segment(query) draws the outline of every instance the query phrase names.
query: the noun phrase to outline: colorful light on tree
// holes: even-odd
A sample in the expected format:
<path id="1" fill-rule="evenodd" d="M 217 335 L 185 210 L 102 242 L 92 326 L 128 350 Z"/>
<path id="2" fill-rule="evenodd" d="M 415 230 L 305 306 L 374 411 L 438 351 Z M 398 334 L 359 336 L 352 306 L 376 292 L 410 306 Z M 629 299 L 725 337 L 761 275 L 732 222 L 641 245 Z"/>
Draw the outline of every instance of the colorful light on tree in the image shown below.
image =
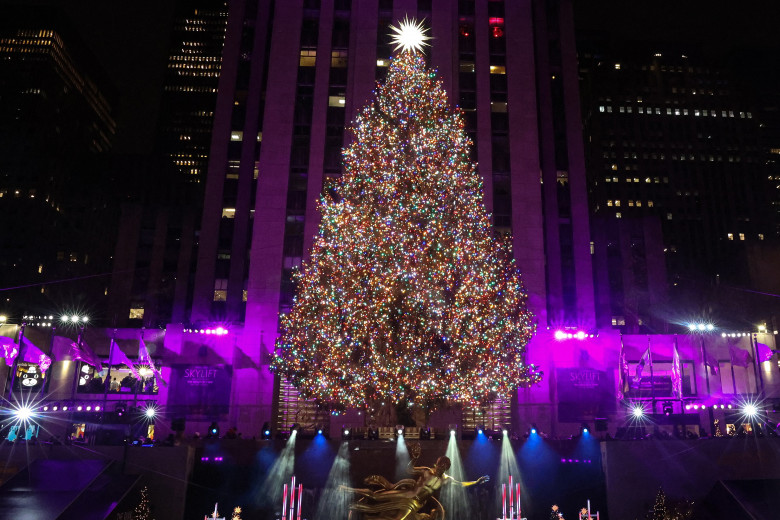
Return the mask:
<path id="1" fill-rule="evenodd" d="M 322 220 L 309 260 L 296 275 L 297 293 L 290 313 L 281 317 L 282 328 L 272 369 L 290 380 L 305 397 L 350 407 L 378 401 L 407 401 L 427 406 L 442 401 L 477 403 L 510 396 L 513 389 L 539 381 L 541 374 L 524 360 L 525 347 L 535 329 L 507 236 L 494 237 L 483 201 L 481 178 L 470 159 L 462 112 L 449 108 L 446 91 L 412 46 L 393 57 L 385 83 L 377 87 L 374 100 L 361 110 L 353 126 L 354 142 L 344 150 L 344 176 L 320 201 Z"/>

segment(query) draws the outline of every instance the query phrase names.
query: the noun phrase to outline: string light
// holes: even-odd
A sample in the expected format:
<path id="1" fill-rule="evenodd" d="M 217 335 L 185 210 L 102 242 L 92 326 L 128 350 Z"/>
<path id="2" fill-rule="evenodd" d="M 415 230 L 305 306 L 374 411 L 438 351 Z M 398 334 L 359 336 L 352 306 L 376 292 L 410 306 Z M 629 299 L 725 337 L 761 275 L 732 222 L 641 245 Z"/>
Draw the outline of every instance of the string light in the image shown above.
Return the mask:
<path id="1" fill-rule="evenodd" d="M 483 201 L 482 182 L 470 155 L 463 114 L 449 107 L 446 93 L 432 71 L 426 70 L 423 55 L 404 51 L 392 59 L 385 84 L 378 87 L 374 101 L 362 109 L 352 128 L 355 137 L 344 153 L 344 175 L 332 192 L 322 196 L 319 206 L 322 218 L 309 260 L 294 274 L 297 290 L 291 311 L 280 318 L 282 331 L 271 368 L 294 384 L 304 397 L 347 406 L 361 406 L 384 401 L 418 403 L 426 406 L 443 401 L 474 404 L 511 396 L 515 388 L 539 382 L 542 373 L 524 361 L 525 348 L 535 328 L 508 237 L 495 237 Z"/>

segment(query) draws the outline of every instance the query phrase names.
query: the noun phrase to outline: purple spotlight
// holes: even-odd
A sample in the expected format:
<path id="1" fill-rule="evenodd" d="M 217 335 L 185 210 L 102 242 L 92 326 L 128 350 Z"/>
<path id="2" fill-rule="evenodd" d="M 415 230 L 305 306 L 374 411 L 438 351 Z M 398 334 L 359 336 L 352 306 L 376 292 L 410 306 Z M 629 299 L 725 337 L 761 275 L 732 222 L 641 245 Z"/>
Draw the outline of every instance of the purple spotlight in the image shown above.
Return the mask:
<path id="1" fill-rule="evenodd" d="M 698 410 L 699 409 L 699 405 L 698 404 L 694 404 L 693 407 L 694 410 Z"/>
<path id="2" fill-rule="evenodd" d="M 690 404 L 686 404 L 685 407 L 686 410 L 690 410 L 691 409 L 691 405 Z"/>
<path id="3" fill-rule="evenodd" d="M 566 463 L 566 459 L 564 458 L 562 458 L 561 461 L 561 463 Z"/>
<path id="4" fill-rule="evenodd" d="M 556 331 L 554 335 L 555 339 L 560 341 L 566 339 L 567 335 L 563 330 L 556 330 Z"/>
<path id="5" fill-rule="evenodd" d="M 204 462 L 208 461 L 209 459 L 209 457 L 201 457 L 201 461 Z"/>

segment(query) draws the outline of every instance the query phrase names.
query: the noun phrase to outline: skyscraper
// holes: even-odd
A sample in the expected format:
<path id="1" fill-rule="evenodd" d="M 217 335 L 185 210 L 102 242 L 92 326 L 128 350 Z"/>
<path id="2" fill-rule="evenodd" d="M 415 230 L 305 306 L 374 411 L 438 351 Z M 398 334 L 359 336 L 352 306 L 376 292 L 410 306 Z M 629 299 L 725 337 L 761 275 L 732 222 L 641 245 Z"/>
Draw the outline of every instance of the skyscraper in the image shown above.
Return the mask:
<path id="1" fill-rule="evenodd" d="M 497 232 L 512 232 L 514 253 L 541 328 L 549 324 L 594 326 L 595 318 L 577 68 L 570 1 L 536 1 L 532 2 L 415 0 L 296 0 L 281 3 L 249 0 L 231 4 L 219 83 L 190 321 L 244 323 L 238 346 L 258 363 L 265 365 L 277 331 L 279 313 L 289 309 L 293 297 L 292 270 L 302 264 L 318 226 L 317 201 L 324 186 L 338 179 L 341 171 L 340 151 L 349 135 L 344 129 L 370 97 L 375 81 L 382 79 L 390 58 L 389 26 L 407 16 L 426 20 L 434 39 L 429 57 L 453 103 L 464 110 L 475 159 L 484 178 L 485 199 Z M 242 404 L 264 408 L 258 416 L 268 416 L 273 390 L 267 377 L 246 376 L 239 384 Z"/>
<path id="2" fill-rule="evenodd" d="M 769 196 L 770 191 L 760 141 L 760 122 L 750 97 L 740 86 L 733 71 L 708 64 L 701 59 L 678 52 L 644 51 L 615 54 L 582 52 L 583 84 L 590 198 L 594 216 L 604 229 L 621 225 L 626 220 L 656 221 L 663 239 L 635 230 L 621 258 L 626 269 L 635 271 L 643 302 L 628 303 L 619 278 L 627 279 L 618 268 L 605 270 L 603 284 L 612 287 L 613 308 L 611 314 L 615 325 L 637 326 L 659 317 L 664 321 L 709 312 L 725 314 L 714 302 L 720 297 L 720 284 L 750 288 L 756 281 L 749 278 L 751 259 L 774 233 Z M 652 255 L 660 262 L 661 248 L 669 276 L 669 294 L 674 296 L 672 303 L 661 298 L 663 279 L 658 277 L 648 283 L 646 248 L 656 247 Z M 606 251 L 618 243 L 602 234 L 596 249 L 605 248 L 605 255 L 620 256 Z M 667 316 L 650 316 L 659 310 L 651 307 L 664 302 Z M 720 323 L 735 316 L 720 316 Z"/>
<path id="3" fill-rule="evenodd" d="M 4 288 L 23 287 L 5 294 L 3 313 L 47 312 L 52 298 L 60 304 L 72 304 L 88 300 L 98 306 L 103 299 L 105 282 L 94 277 L 77 284 L 64 284 L 71 279 L 104 273 L 108 269 L 110 254 L 107 235 L 111 230 L 106 217 L 111 213 L 103 198 L 95 196 L 105 186 L 96 159 L 110 150 L 115 131 L 111 100 L 113 91 L 103 72 L 72 31 L 57 16 L 45 17 L 24 8 L 7 8 L 6 17 L 0 25 L 0 183 L 0 212 L 3 216 L 3 231 L 0 235 L 0 277 Z"/>
<path id="4" fill-rule="evenodd" d="M 114 259 L 114 273 L 109 294 L 109 318 L 115 325 L 156 326 L 172 321 L 184 322 L 185 308 L 191 300 L 193 261 L 197 244 L 197 232 L 203 200 L 203 184 L 209 156 L 228 11 L 226 3 L 219 0 L 181 0 L 176 6 L 158 124 L 154 157 L 141 160 L 130 159 L 130 163 L 135 170 L 131 175 L 146 178 L 122 203 L 122 215 Z M 129 167 L 119 163 L 116 167 L 123 171 Z"/>

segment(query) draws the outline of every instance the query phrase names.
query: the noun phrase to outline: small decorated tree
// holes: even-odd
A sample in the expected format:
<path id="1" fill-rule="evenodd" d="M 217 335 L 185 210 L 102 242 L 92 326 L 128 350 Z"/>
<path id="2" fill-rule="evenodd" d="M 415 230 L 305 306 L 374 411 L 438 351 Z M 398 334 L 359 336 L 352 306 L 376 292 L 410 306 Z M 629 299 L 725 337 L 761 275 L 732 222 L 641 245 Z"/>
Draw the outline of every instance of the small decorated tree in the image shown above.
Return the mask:
<path id="1" fill-rule="evenodd" d="M 141 495 L 140 500 L 138 504 L 135 508 L 132 516 L 133 520 L 153 520 L 151 512 L 151 504 L 149 498 L 147 485 L 141 489 Z"/>

